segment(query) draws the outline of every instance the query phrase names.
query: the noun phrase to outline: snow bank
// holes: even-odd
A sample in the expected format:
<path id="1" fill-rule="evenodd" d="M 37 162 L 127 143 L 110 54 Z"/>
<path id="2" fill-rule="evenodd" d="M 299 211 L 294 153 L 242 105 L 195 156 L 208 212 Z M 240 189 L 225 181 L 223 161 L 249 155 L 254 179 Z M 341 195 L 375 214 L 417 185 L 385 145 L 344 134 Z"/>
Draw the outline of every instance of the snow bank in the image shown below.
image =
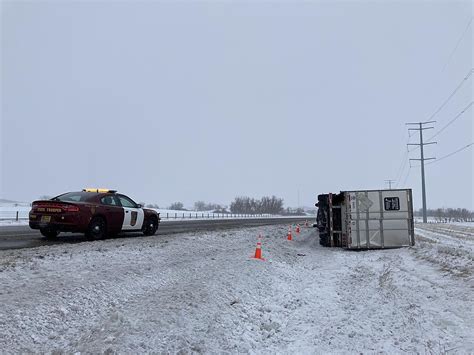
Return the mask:
<path id="1" fill-rule="evenodd" d="M 458 352 L 474 352 L 473 336 L 472 283 L 466 278 L 458 277 L 421 258 L 415 248 L 358 252 L 324 248 L 318 246 L 315 228 L 305 229 L 290 242 L 286 240 L 287 226 L 268 226 L 259 228 L 201 233 L 190 233 L 148 238 L 129 238 L 42 247 L 34 249 L 0 252 L 0 335 L 0 348 L 6 352 L 109 352 L 132 353 L 155 352 L 255 353 L 378 352 L 393 353 L 406 352 L 439 353 L 454 349 Z M 268 261 L 252 260 L 258 233 L 262 233 L 263 255 Z"/>
<path id="2" fill-rule="evenodd" d="M 27 219 L 23 219 L 16 221 L 15 219 L 11 219 L 5 220 L 0 219 L 0 227 L 5 226 L 18 226 L 29 225 L 29 221 Z"/>
<path id="3" fill-rule="evenodd" d="M 414 251 L 418 256 L 439 266 L 444 270 L 455 274 L 461 276 L 472 278 L 474 269 L 474 228 L 462 225 L 450 224 L 417 224 L 415 230 L 417 244 L 415 246 Z"/>

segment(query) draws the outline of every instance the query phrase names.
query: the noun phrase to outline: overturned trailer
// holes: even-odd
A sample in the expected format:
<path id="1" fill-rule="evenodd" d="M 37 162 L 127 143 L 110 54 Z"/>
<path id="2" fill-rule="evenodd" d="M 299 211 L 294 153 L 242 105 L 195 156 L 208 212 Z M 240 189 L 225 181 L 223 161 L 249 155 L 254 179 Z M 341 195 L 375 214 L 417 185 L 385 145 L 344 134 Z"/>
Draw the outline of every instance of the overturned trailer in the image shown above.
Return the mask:
<path id="1" fill-rule="evenodd" d="M 394 248 L 415 245 L 412 194 L 411 189 L 382 190 L 342 191 L 338 194 L 320 194 L 316 204 L 318 208 L 316 225 L 319 231 L 320 244 L 329 247 L 341 247 L 351 249 L 369 249 Z"/>

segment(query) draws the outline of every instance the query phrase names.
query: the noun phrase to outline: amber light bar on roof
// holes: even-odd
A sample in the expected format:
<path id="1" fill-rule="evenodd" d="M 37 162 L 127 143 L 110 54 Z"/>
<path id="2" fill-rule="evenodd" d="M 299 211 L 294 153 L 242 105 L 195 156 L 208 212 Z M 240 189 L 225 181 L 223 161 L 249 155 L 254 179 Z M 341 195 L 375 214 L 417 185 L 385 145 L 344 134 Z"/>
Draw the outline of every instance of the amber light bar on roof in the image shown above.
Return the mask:
<path id="1" fill-rule="evenodd" d="M 114 190 L 113 190 L 101 188 L 86 188 L 82 190 L 85 192 L 103 193 L 114 193 L 118 191 Z"/>

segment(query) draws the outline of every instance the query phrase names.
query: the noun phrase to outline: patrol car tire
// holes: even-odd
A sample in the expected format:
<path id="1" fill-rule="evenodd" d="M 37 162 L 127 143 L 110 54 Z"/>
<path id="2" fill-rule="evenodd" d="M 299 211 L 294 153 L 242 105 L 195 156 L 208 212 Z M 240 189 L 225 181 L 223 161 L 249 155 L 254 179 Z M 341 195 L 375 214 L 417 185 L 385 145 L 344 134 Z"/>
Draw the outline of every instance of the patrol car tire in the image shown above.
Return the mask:
<path id="1" fill-rule="evenodd" d="M 87 237 L 92 240 L 99 240 L 105 238 L 107 234 L 107 224 L 104 218 L 102 217 L 94 217 L 91 221 L 88 227 L 86 234 Z"/>
<path id="2" fill-rule="evenodd" d="M 46 239 L 54 239 L 59 235 L 59 231 L 55 230 L 57 229 L 49 228 L 42 228 L 41 227 L 40 232 Z"/>
<path id="3" fill-rule="evenodd" d="M 146 219 L 143 228 L 143 234 L 146 236 L 150 236 L 155 235 L 156 232 L 158 228 L 158 221 L 156 217 L 150 217 Z"/>

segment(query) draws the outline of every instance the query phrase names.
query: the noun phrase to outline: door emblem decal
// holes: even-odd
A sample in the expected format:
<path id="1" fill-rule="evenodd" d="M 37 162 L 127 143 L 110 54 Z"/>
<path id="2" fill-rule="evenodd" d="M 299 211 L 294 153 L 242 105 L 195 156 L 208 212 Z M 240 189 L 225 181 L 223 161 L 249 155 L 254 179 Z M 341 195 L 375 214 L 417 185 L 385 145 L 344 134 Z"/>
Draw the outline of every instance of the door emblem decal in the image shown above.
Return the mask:
<path id="1" fill-rule="evenodd" d="M 137 222 L 138 212 L 134 211 L 132 211 L 131 214 L 131 226 L 135 226 L 136 222 Z"/>

